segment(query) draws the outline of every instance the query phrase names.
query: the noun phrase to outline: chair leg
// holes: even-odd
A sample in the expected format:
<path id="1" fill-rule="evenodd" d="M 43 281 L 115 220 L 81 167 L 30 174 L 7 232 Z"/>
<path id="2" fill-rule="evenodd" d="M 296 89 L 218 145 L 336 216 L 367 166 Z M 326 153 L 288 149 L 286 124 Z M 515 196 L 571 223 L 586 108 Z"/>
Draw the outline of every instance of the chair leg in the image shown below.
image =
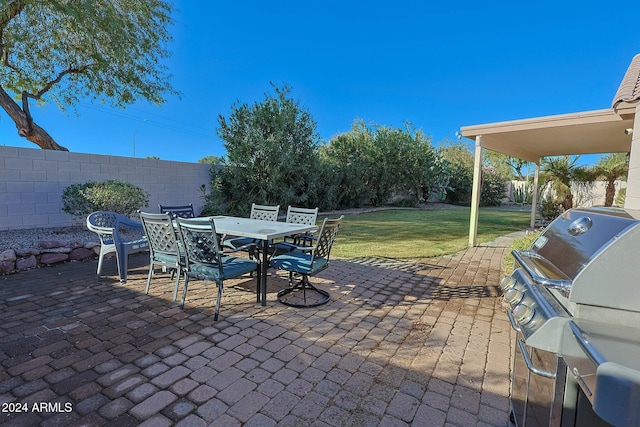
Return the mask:
<path id="1" fill-rule="evenodd" d="M 223 290 L 223 283 L 221 280 L 218 284 L 217 282 L 218 289 L 218 293 L 216 303 L 215 311 L 213 320 L 216 321 L 218 320 L 219 311 L 220 309 L 221 301 Z"/>
<path id="2" fill-rule="evenodd" d="M 277 297 L 280 302 L 286 305 L 299 308 L 314 307 L 327 303 L 330 299 L 330 294 L 326 291 L 319 289 L 312 285 L 308 278 L 308 275 L 303 275 L 302 279 L 292 287 L 287 288 L 278 292 Z M 298 295 L 302 293 L 302 302 L 298 302 L 293 298 L 284 298 L 288 295 Z M 314 301 L 308 302 L 307 299 L 307 293 L 315 294 Z"/>
<path id="3" fill-rule="evenodd" d="M 189 277 L 188 274 L 185 273 L 185 282 L 182 299 L 181 306 L 182 309 L 184 309 L 185 302 L 188 288 Z"/>
<path id="4" fill-rule="evenodd" d="M 99 276 L 101 272 L 104 256 L 105 254 L 101 252 L 100 252 L 98 261 L 97 272 L 96 274 Z"/>
<path id="5" fill-rule="evenodd" d="M 120 252 L 116 252 L 116 257 L 119 276 L 121 284 L 125 284 L 127 279 L 128 257 L 126 251 L 123 247 Z"/>
<path id="6" fill-rule="evenodd" d="M 103 262 L 105 253 L 104 253 L 101 251 L 99 255 L 97 270 L 96 275 L 96 282 L 98 282 L 100 280 L 100 276 Z"/>
<path id="7" fill-rule="evenodd" d="M 153 269 L 154 265 L 151 261 L 150 264 L 148 276 L 145 293 L 147 294 L 149 293 L 150 285 L 151 280 L 153 275 Z"/>
<path id="8" fill-rule="evenodd" d="M 256 288 L 257 302 L 260 302 L 261 296 L 261 279 L 262 269 L 260 264 L 258 264 L 256 271 L 257 271 L 256 276 L 257 280 L 256 281 Z M 254 271 L 250 272 L 250 277 L 253 277 L 253 272 Z"/>
<path id="9" fill-rule="evenodd" d="M 173 300 L 175 303 L 177 296 L 178 289 L 179 287 L 179 283 L 180 279 L 181 271 L 180 267 L 177 267 L 176 274 L 176 281 L 174 290 L 173 295 Z"/>

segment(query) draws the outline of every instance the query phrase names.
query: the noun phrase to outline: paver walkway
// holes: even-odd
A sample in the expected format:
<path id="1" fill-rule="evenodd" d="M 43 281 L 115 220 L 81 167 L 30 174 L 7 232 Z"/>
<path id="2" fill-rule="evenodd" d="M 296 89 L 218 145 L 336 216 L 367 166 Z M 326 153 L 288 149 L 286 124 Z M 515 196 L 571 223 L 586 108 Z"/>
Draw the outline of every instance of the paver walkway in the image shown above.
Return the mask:
<path id="1" fill-rule="evenodd" d="M 501 260 L 512 239 L 508 237 L 449 256 L 408 262 L 374 259 L 336 260 L 313 282 L 330 291 L 333 300 L 320 308 L 296 309 L 278 303 L 274 293 L 286 286 L 285 274 L 270 277 L 267 308 L 255 303 L 255 282 L 250 278 L 226 282 L 219 322 L 213 322 L 214 286 L 192 280 L 184 312 L 172 299 L 172 282 L 167 274 L 155 276 L 148 296 L 144 292 L 148 258 L 143 254 L 132 256 L 133 269 L 125 286 L 118 284 L 113 259 L 102 268 L 109 276 L 95 283 L 95 262 L 67 264 L 0 277 L 0 426 L 170 426 L 508 426 L 508 397 L 513 335 L 496 288 L 501 276 Z"/>

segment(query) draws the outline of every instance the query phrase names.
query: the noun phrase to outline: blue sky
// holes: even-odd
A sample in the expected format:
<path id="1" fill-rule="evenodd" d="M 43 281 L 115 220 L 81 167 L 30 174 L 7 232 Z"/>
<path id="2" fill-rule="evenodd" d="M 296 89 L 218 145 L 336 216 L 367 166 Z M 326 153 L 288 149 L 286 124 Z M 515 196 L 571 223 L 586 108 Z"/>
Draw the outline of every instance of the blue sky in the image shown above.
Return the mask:
<path id="1" fill-rule="evenodd" d="M 638 3 L 630 1 L 494 2 L 366 1 L 355 2 L 329 0 L 321 2 L 178 0 L 171 49 L 173 55 L 167 63 L 174 87 L 183 94 L 181 98 L 170 97 L 161 108 L 141 101 L 125 110 L 103 107 L 84 100 L 78 107 L 79 116 L 61 113 L 54 104 L 31 109 L 37 123 L 70 151 L 127 156 L 135 157 L 157 156 L 165 160 L 196 161 L 204 156 L 225 154 L 223 142 L 216 136 L 219 115 L 229 116 L 234 101 L 251 104 L 264 98 L 265 93 L 273 93 L 270 83 L 292 86 L 292 96 L 310 112 L 324 141 L 349 129 L 356 118 L 375 124 L 399 127 L 406 121 L 431 136 L 434 145 L 454 137 L 460 126 L 608 108 L 633 55 L 640 53 L 640 32 L 629 17 L 634 15 Z M 33 148 L 37 146 L 17 136 L 13 122 L 0 110 L 0 144 Z"/>

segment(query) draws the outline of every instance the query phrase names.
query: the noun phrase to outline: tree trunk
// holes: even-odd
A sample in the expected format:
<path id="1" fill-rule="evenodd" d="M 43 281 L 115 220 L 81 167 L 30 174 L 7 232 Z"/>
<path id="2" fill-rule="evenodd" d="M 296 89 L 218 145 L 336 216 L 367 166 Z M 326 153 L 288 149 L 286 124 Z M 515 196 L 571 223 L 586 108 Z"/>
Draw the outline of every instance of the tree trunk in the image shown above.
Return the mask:
<path id="1" fill-rule="evenodd" d="M 613 205 L 615 193 L 615 180 L 609 180 L 607 183 L 605 197 L 605 201 L 604 205 L 605 207 L 609 207 Z"/>
<path id="2" fill-rule="evenodd" d="M 28 114 L 17 104 L 15 100 L 8 95 L 4 89 L 0 85 L 0 105 L 14 122 L 16 126 L 19 135 L 34 143 L 43 149 L 64 151 L 68 151 L 68 149 L 58 144 L 46 131 L 36 124 Z"/>

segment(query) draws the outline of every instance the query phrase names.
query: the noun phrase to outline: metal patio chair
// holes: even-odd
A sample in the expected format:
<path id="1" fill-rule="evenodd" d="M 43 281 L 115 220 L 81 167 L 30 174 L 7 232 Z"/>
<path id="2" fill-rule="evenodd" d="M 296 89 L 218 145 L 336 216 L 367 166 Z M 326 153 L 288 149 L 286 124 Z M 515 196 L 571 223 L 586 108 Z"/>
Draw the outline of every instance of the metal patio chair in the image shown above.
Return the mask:
<path id="1" fill-rule="evenodd" d="M 303 233 L 290 236 L 286 236 L 281 242 L 274 243 L 273 255 L 277 255 L 292 251 L 299 246 L 312 246 L 315 238 L 312 233 Z M 318 208 L 305 208 L 289 206 L 287 213 L 286 222 L 290 223 L 310 225 L 315 225 L 317 220 Z"/>
<path id="2" fill-rule="evenodd" d="M 159 204 L 160 213 L 170 213 L 173 217 L 190 218 L 195 218 L 194 208 L 192 204 L 187 205 L 171 206 Z"/>
<path id="3" fill-rule="evenodd" d="M 277 221 L 280 207 L 279 205 L 272 206 L 268 205 L 258 205 L 253 202 L 251 210 L 250 218 L 268 221 Z M 253 259 L 255 246 L 256 242 L 255 239 L 242 237 L 234 237 L 229 239 L 223 238 L 223 246 L 227 248 L 236 250 L 242 247 L 246 247 L 250 248 L 249 253 L 250 258 Z"/>
<path id="4" fill-rule="evenodd" d="M 177 218 L 176 221 L 186 257 L 185 276 L 185 281 L 181 307 L 184 308 L 190 278 L 214 281 L 218 288 L 214 319 L 217 321 L 220 307 L 224 280 L 237 277 L 258 270 L 258 262 L 244 258 L 230 256 L 223 253 L 220 247 L 213 217 L 206 221 L 199 219 L 189 219 Z M 257 287 L 260 287 L 260 274 L 257 273 Z"/>
<path id="5" fill-rule="evenodd" d="M 102 268 L 103 260 L 105 255 L 111 253 L 116 253 L 117 266 L 119 277 L 121 283 L 126 283 L 127 278 L 128 260 L 128 256 L 133 253 L 142 252 L 148 250 L 149 246 L 142 224 L 132 220 L 125 216 L 114 212 L 106 211 L 97 211 L 87 215 L 86 224 L 88 229 L 98 234 L 101 244 L 96 275 L 99 281 Z"/>
<path id="6" fill-rule="evenodd" d="M 148 294 L 155 266 L 161 266 L 164 270 L 169 269 L 171 272 L 171 277 L 176 276 L 175 286 L 173 296 L 173 301 L 176 301 L 180 278 L 184 266 L 186 262 L 184 254 L 181 254 L 178 236 L 170 213 L 156 214 L 151 213 L 139 212 L 140 219 L 149 243 L 150 257 L 149 271 L 145 293 Z"/>
<path id="7" fill-rule="evenodd" d="M 344 216 L 334 219 L 324 219 L 314 246 L 300 246 L 290 252 L 275 256 L 271 260 L 271 267 L 289 272 L 289 287 L 278 292 L 277 296 L 279 301 L 287 305 L 297 307 L 312 307 L 322 305 L 329 301 L 331 295 L 326 291 L 317 288 L 310 283 L 309 278 L 328 267 L 330 252 L 340 224 Z M 302 275 L 301 280 L 293 285 L 293 274 Z"/>

